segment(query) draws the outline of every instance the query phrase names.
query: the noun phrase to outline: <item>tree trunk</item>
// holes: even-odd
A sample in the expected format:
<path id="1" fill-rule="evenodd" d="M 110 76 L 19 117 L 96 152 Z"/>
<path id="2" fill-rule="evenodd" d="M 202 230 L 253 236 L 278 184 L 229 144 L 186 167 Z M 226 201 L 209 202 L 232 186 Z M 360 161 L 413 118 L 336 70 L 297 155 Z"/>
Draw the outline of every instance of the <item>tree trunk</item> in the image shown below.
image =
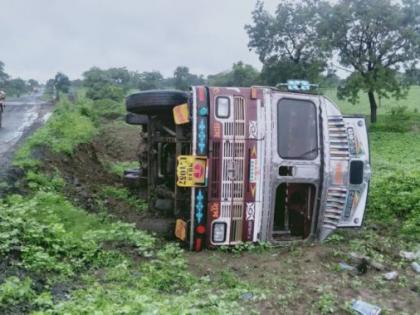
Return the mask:
<path id="1" fill-rule="evenodd" d="M 375 98 L 374 91 L 370 90 L 368 93 L 369 101 L 370 105 L 371 119 L 371 123 L 376 123 L 377 119 L 377 104 Z"/>

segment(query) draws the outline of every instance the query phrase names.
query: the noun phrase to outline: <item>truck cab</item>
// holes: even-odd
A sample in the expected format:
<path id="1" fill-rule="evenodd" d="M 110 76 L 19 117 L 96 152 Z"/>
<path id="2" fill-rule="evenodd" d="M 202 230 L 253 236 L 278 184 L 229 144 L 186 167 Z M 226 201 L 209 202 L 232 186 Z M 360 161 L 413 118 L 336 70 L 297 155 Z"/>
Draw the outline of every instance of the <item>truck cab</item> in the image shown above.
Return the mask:
<path id="1" fill-rule="evenodd" d="M 289 243 L 310 240 L 323 240 L 338 228 L 359 228 L 363 221 L 371 172 L 366 120 L 361 116 L 343 116 L 333 102 L 323 96 L 299 90 L 281 90 L 270 87 L 252 87 L 248 88 L 193 86 L 188 93 L 173 91 L 149 91 L 137 93 L 127 98 L 127 110 L 133 114 L 147 116 L 147 123 L 142 122 L 147 131 L 143 139 L 147 144 L 147 149 L 143 152 L 142 173 L 148 189 L 149 207 L 162 208 L 173 216 L 175 236 L 194 250 L 251 242 Z"/>

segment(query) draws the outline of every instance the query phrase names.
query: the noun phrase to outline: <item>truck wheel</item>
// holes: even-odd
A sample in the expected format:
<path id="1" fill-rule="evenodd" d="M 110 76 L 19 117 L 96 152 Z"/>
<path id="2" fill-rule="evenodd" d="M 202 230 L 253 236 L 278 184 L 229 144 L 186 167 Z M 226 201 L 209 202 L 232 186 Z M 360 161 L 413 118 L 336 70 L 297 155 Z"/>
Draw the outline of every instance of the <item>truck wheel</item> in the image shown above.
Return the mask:
<path id="1" fill-rule="evenodd" d="M 128 96 L 126 100 L 126 107 L 127 111 L 138 114 L 149 115 L 158 114 L 167 111 L 171 109 L 175 106 L 188 102 L 188 93 L 186 92 L 175 90 L 151 90 L 141 92 Z"/>

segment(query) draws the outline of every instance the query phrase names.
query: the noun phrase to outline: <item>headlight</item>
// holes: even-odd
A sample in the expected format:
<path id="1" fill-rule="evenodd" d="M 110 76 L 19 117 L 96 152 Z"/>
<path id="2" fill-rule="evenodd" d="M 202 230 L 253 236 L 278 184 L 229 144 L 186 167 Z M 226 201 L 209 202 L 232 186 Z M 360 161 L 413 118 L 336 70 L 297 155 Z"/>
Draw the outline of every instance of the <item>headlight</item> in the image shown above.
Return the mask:
<path id="1" fill-rule="evenodd" d="M 219 118 L 228 118 L 230 114 L 230 99 L 227 97 L 218 97 L 216 101 L 216 116 Z"/>
<path id="2" fill-rule="evenodd" d="M 217 222 L 213 224 L 212 235 L 212 239 L 213 243 L 221 243 L 225 242 L 226 236 L 226 230 L 227 224 L 223 222 Z"/>

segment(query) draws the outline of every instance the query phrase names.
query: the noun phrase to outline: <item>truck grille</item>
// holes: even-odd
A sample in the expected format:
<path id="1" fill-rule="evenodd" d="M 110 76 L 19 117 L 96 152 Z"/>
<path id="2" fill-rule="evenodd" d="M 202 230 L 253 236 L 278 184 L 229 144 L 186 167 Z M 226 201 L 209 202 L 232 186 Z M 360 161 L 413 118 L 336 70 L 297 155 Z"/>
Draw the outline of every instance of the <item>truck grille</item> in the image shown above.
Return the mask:
<path id="1" fill-rule="evenodd" d="M 329 116 L 328 121 L 329 142 L 330 152 L 330 157 L 337 159 L 345 160 L 349 159 L 349 146 L 348 141 L 347 130 L 345 126 L 344 121 L 342 116 Z"/>
<path id="2" fill-rule="evenodd" d="M 221 216 L 230 220 L 230 235 L 229 242 L 232 243 L 242 241 L 242 234 L 244 217 L 245 171 L 245 155 L 246 157 L 245 138 L 246 132 L 245 127 L 246 123 L 245 119 L 246 115 L 245 110 L 245 99 L 241 97 L 234 97 L 233 102 L 233 120 L 224 123 L 223 134 L 223 140 L 222 144 L 223 150 L 222 157 L 221 200 Z"/>
<path id="3" fill-rule="evenodd" d="M 221 207 L 221 218 L 229 219 L 231 223 L 230 228 L 230 243 L 240 242 L 242 239 L 243 224 L 244 206 L 244 202 L 222 202 Z"/>
<path id="4" fill-rule="evenodd" d="M 324 227 L 331 229 L 335 229 L 338 224 L 342 214 L 342 212 L 346 204 L 347 194 L 347 189 L 339 187 L 332 187 L 328 189 L 326 205 L 323 223 Z"/>
<path id="5" fill-rule="evenodd" d="M 329 150 L 331 161 L 341 161 L 341 163 L 348 161 L 350 157 L 347 130 L 342 116 L 328 116 Z M 334 230 L 339 222 L 346 205 L 348 192 L 346 187 L 341 185 L 333 185 L 328 189 L 326 201 L 326 206 L 323 221 L 323 225 L 325 228 Z"/>

